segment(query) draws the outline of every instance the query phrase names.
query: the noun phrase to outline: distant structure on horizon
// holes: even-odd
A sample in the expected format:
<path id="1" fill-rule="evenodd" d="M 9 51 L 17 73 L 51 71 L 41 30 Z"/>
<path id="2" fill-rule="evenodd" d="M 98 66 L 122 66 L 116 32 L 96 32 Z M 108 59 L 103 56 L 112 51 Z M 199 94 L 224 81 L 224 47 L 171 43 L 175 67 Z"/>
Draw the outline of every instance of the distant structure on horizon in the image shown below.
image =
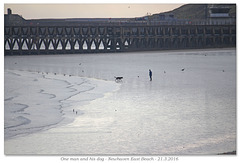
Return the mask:
<path id="1" fill-rule="evenodd" d="M 111 24 L 114 25 L 121 25 L 121 23 L 127 23 L 129 20 L 129 18 L 76 18 L 58 19 L 25 19 L 21 16 L 17 14 L 12 14 L 12 10 L 9 8 L 6 10 L 8 11 L 7 14 L 4 14 L 4 25 L 7 26 L 14 26 L 27 25 L 48 26 L 60 26 L 60 25 L 64 26 L 69 25 L 67 26 L 78 25 L 90 25 L 88 24 L 99 25 Z"/>
<path id="2" fill-rule="evenodd" d="M 36 25 L 40 26 L 47 25 L 67 25 L 80 25 L 84 24 L 85 25 L 91 24 L 96 25 L 132 25 L 136 24 L 143 25 L 154 25 L 189 24 L 199 24 L 200 21 L 202 25 L 203 24 L 215 25 L 220 24 L 236 24 L 236 18 L 229 15 L 230 7 L 227 5 L 212 5 L 204 5 L 205 11 L 203 11 L 205 16 L 201 19 L 186 18 L 182 19 L 177 18 L 178 15 L 174 14 L 174 10 L 169 12 L 156 14 L 152 15 L 148 12 L 146 16 L 133 18 L 79 18 L 57 19 L 25 19 L 21 16 L 17 14 L 12 14 L 12 11 L 9 7 L 7 10 L 7 14 L 4 15 L 4 26 L 31 25 Z"/>
<path id="3" fill-rule="evenodd" d="M 191 18 L 189 12 L 185 12 L 189 9 L 194 10 L 194 9 L 189 6 L 187 6 L 186 4 L 185 9 L 180 10 L 181 7 L 177 9 L 172 11 L 157 14 L 149 15 L 143 17 L 137 18 L 135 18 L 135 21 L 144 21 L 144 20 L 148 22 L 147 25 L 168 24 L 207 24 L 211 25 L 226 24 L 236 24 L 236 17 L 232 16 L 230 16 L 230 9 L 229 5 L 220 5 L 214 4 L 216 5 L 203 4 L 201 9 L 200 7 L 199 9 L 200 11 L 202 16 L 196 16 L 202 18 Z M 177 18 L 179 17 L 183 17 L 178 14 L 184 15 L 185 18 Z M 198 6 L 196 5 L 191 5 L 194 6 Z M 182 6 L 183 9 L 185 7 L 183 6 Z"/>
<path id="4" fill-rule="evenodd" d="M 12 14 L 12 11 L 9 7 L 7 10 L 7 14 L 4 14 L 4 25 L 10 25 L 15 26 L 24 24 L 25 19 L 20 16 L 21 15 L 16 14 Z"/>
<path id="5" fill-rule="evenodd" d="M 226 47 L 236 47 L 236 17 L 230 15 L 229 10 L 235 11 L 236 5 L 231 6 L 231 10 L 227 7 L 221 6 L 212 6 L 204 4 L 205 5 L 186 5 L 170 12 L 144 16 L 139 18 L 85 18 L 63 19 L 30 19 L 26 20 L 19 15 L 12 13 L 11 9 L 8 9 L 8 13 L 4 15 L 4 55 L 51 54 L 66 54 L 99 53 L 141 51 L 179 49 L 221 48 Z M 195 12 L 197 8 L 200 10 L 197 14 Z"/>
<path id="6" fill-rule="evenodd" d="M 227 6 L 217 7 L 213 5 L 212 4 L 209 8 L 209 18 L 208 18 L 211 24 L 230 24 L 234 22 L 235 20 L 236 22 L 235 18 L 230 17 L 229 10 L 230 12 L 230 8 Z"/>

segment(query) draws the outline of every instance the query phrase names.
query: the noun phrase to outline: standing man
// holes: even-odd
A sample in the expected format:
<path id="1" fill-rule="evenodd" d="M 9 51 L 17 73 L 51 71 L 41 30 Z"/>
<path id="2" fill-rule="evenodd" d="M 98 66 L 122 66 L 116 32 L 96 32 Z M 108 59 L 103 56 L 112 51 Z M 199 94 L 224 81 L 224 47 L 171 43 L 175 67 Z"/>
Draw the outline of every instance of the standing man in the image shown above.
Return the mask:
<path id="1" fill-rule="evenodd" d="M 149 73 L 150 81 L 152 81 L 152 73 L 151 69 L 149 69 Z"/>

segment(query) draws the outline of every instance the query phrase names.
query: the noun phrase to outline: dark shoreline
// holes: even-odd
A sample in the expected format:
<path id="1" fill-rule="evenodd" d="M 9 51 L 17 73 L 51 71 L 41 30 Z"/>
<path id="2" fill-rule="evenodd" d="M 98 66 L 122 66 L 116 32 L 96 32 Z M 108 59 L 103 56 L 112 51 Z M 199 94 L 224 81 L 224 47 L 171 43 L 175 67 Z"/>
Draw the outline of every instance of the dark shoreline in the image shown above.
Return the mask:
<path id="1" fill-rule="evenodd" d="M 231 152 L 220 153 L 217 155 L 236 155 L 236 151 L 233 151 Z"/>
<path id="2" fill-rule="evenodd" d="M 113 55 L 116 54 L 133 53 L 151 52 L 163 53 L 170 52 L 183 52 L 200 51 L 208 51 L 225 50 L 236 50 L 236 47 L 222 47 L 217 48 L 197 48 L 179 49 L 171 49 L 153 50 L 137 50 L 127 51 L 109 52 L 94 52 L 76 53 L 63 53 L 65 54 L 57 53 L 49 53 L 31 54 L 26 53 L 18 54 L 4 54 L 4 56 L 42 56 L 49 55 L 47 56 L 62 55 L 96 55 L 107 54 L 112 53 Z"/>

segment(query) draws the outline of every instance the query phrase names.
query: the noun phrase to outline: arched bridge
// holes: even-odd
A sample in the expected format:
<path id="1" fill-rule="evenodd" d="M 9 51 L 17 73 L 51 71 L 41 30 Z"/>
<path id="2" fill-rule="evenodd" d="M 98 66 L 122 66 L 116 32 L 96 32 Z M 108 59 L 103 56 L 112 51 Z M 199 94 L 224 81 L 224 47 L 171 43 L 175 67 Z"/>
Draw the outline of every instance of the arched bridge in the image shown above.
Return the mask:
<path id="1" fill-rule="evenodd" d="M 131 51 L 150 50 L 177 49 L 204 48 L 236 47 L 236 25 L 150 25 L 108 25 L 68 26 L 66 23 L 66 26 L 4 26 L 4 49 L 5 55 L 37 54 L 67 54 L 94 53 L 117 52 Z"/>

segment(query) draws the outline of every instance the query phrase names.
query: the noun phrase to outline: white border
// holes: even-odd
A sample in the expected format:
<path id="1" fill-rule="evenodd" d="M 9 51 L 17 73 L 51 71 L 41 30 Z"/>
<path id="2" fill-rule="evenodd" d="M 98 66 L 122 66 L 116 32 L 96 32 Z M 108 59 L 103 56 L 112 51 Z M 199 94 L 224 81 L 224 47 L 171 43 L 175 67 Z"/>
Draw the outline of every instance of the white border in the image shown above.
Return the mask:
<path id="1" fill-rule="evenodd" d="M 1 109 L 0 114 L 1 115 L 0 122 L 2 124 L 0 138 L 1 145 L 0 152 L 0 158 L 1 162 L 8 163 L 24 163 L 41 162 L 62 162 L 60 163 L 69 162 L 81 162 L 79 161 L 61 161 L 61 156 L 5 156 L 4 153 L 4 111 L 3 113 L 4 107 L 4 51 L 3 45 L 4 39 L 4 31 L 1 27 L 0 33 L 1 39 L 0 43 L 1 53 L 0 66 L 1 72 L 1 81 L 0 79 L 1 84 L 0 89 L 2 90 L 0 96 L 1 97 L 0 106 Z M 4 24 L 4 4 L 7 3 L 89 3 L 127 3 L 165 3 L 163 4 L 170 3 L 226 3 L 236 3 L 238 8 L 238 0 L 231 1 L 233 0 L 225 1 L 227 0 L 219 0 L 215 1 L 211 0 L 203 0 L 199 1 L 195 0 L 180 0 L 182 1 L 170 0 L 166 1 L 160 0 L 130 0 L 132 1 L 126 0 L 105 0 L 101 1 L 93 0 L 88 0 L 83 2 L 78 0 L 58 1 L 54 0 L 43 0 L 39 1 L 25 0 L 21 0 L 21 2 L 14 0 L 2 0 L 0 9 L 1 17 L 1 24 L 2 28 Z M 232 163 L 239 162 L 239 154 L 236 156 L 179 156 L 179 162 L 185 162 L 189 163 L 196 162 L 219 162 L 225 163 L 226 162 L 230 162 Z M 239 70 L 238 67 L 239 57 L 237 55 L 237 85 L 239 84 L 238 75 Z M 237 118 L 239 117 L 238 104 L 239 98 L 237 94 Z M 238 137 L 238 126 L 237 128 L 237 154 L 239 148 Z M 237 32 L 237 50 L 239 46 L 238 33 L 240 32 Z M 237 10 L 237 20 L 239 15 Z M 239 124 L 237 119 L 237 127 Z M 238 26 L 238 19 L 237 21 L 237 28 Z M 238 85 L 237 87 L 237 93 L 238 91 Z"/>

